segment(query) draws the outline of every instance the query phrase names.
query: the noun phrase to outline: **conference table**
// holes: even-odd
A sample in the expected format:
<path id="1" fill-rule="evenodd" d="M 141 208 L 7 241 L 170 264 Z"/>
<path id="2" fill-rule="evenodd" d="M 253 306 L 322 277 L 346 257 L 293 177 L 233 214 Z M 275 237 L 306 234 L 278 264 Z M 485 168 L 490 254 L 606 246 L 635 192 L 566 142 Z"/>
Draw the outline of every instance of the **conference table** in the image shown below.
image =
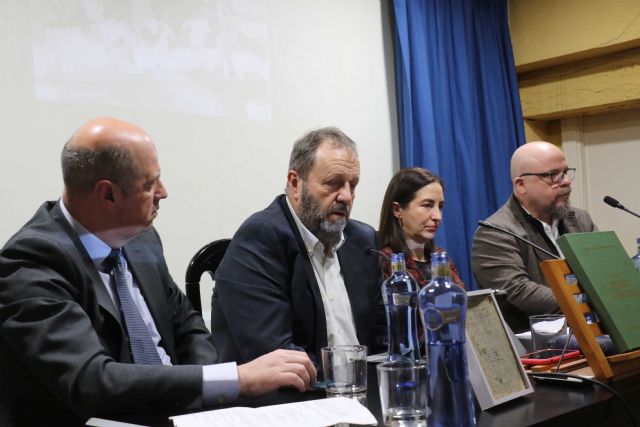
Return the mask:
<path id="1" fill-rule="evenodd" d="M 516 399 L 481 412 L 477 406 L 477 425 L 481 427 L 528 426 L 630 426 L 634 425 L 621 403 L 602 387 L 589 384 L 559 384 L 539 383 L 533 380 L 534 393 Z M 241 398 L 229 406 L 242 406 L 253 407 L 323 398 L 327 397 L 324 391 L 310 391 L 303 393 L 292 390 L 281 390 L 258 398 Z M 366 394 L 358 398 L 375 416 L 379 424 L 383 426 L 375 364 L 368 363 L 368 386 Z M 640 419 L 640 377 L 635 377 L 612 385 L 616 390 L 623 395 L 634 411 L 636 419 Z M 172 425 L 168 417 L 179 413 L 157 413 L 128 415 L 110 419 L 149 426 L 167 427 Z"/>

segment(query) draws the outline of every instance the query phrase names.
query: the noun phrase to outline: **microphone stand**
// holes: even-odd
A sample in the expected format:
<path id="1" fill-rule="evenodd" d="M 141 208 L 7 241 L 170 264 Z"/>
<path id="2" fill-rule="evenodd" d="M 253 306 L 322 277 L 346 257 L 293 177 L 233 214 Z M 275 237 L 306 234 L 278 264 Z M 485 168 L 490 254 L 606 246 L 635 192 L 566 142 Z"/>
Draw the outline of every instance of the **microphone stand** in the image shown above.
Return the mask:
<path id="1" fill-rule="evenodd" d="M 510 235 L 537 249 L 542 252 L 548 255 L 554 259 L 560 259 L 562 258 L 545 249 L 522 237 L 510 231 L 487 222 L 482 220 L 477 222 L 479 225 L 484 227 L 494 229 Z"/>
<path id="2" fill-rule="evenodd" d="M 367 247 L 364 252 L 368 255 L 377 255 L 382 258 L 390 264 L 392 263 L 391 258 L 381 251 L 378 250 L 372 247 Z"/>
<path id="3" fill-rule="evenodd" d="M 620 209 L 626 211 L 626 212 L 631 214 L 639 218 L 640 218 L 640 215 L 632 211 L 621 205 L 617 207 Z"/>

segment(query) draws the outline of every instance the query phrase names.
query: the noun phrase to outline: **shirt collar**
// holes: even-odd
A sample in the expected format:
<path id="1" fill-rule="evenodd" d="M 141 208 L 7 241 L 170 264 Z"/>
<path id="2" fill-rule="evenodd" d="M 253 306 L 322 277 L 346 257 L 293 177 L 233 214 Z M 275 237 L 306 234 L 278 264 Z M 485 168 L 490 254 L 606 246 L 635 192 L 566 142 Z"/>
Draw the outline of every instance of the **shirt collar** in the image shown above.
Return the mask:
<path id="1" fill-rule="evenodd" d="M 77 234 L 80 240 L 93 262 L 95 266 L 99 269 L 104 260 L 109 254 L 111 252 L 112 248 L 89 231 L 73 217 L 67 209 L 61 198 L 59 203 L 62 213 L 70 225 Z"/>
<path id="2" fill-rule="evenodd" d="M 300 220 L 292 206 L 289 199 L 288 195 L 286 195 L 286 201 L 289 208 L 291 212 L 297 227 L 301 235 L 303 242 L 308 253 L 312 253 L 317 246 L 323 254 L 324 252 L 324 246 L 318 239 Z M 331 252 L 333 253 L 337 252 L 344 243 L 345 239 L 344 237 L 344 233 L 341 232 L 340 241 L 332 248 Z"/>

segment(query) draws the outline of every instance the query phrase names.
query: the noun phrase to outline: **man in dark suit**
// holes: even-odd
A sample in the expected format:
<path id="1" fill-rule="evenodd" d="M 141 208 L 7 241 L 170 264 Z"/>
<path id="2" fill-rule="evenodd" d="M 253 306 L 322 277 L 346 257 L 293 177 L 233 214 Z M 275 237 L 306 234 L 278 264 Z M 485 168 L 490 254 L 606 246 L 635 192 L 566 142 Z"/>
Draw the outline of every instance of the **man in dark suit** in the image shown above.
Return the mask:
<path id="1" fill-rule="evenodd" d="M 324 128 L 308 133 L 295 143 L 290 159 L 286 195 L 280 195 L 264 210 L 253 215 L 243 223 L 235 235 L 216 274 L 216 284 L 212 301 L 212 330 L 220 360 L 248 360 L 278 348 L 305 350 L 314 362 L 319 363 L 321 346 L 343 344 L 365 344 L 370 352 L 377 351 L 384 331 L 384 310 L 380 302 L 380 275 L 377 257 L 367 254 L 366 248 L 377 248 L 376 233 L 370 226 L 348 218 L 359 179 L 359 163 L 355 143 L 337 128 Z"/>
<path id="2" fill-rule="evenodd" d="M 569 199 L 574 169 L 568 167 L 563 153 L 558 147 L 547 142 L 538 141 L 525 144 L 515 151 L 511 160 L 511 177 L 513 185 L 513 194 L 503 206 L 485 221 L 506 229 L 557 255 L 561 253 L 555 242 L 557 236 L 568 233 L 597 231 L 588 212 L 569 206 Z M 528 316 L 560 312 L 560 308 L 539 267 L 540 262 L 552 257 L 505 233 L 493 229 L 479 227 L 474 236 L 472 250 L 472 268 L 478 284 L 483 288 L 504 289 L 507 293 L 501 309 L 506 321 L 516 333 L 529 329 Z"/>
<path id="3" fill-rule="evenodd" d="M 62 166 L 65 188 L 61 201 L 44 203 L 28 223 L 8 241 L 0 255 L 0 426 L 80 425 L 90 416 L 107 416 L 120 413 L 182 410 L 234 399 L 238 394 L 255 395 L 289 385 L 303 391 L 315 378 L 315 369 L 303 352 L 276 352 L 238 367 L 235 363 L 215 365 L 215 350 L 201 317 L 191 306 L 169 275 L 158 234 L 152 227 L 161 200 L 168 196 L 161 179 L 155 146 L 142 128 L 114 119 L 102 118 L 89 121 L 75 133 L 62 150 Z M 105 268 L 105 261 L 117 263 Z"/>

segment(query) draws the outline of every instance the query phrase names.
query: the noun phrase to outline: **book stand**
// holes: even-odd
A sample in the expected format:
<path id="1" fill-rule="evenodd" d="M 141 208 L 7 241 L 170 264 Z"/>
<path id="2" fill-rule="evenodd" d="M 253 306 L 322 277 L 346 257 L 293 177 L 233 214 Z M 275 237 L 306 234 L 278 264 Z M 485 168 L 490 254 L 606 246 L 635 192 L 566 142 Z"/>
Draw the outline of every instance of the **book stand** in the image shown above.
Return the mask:
<path id="1" fill-rule="evenodd" d="M 583 292 L 565 259 L 541 261 L 540 267 L 564 314 L 568 324 L 572 329 L 583 352 L 596 378 L 600 380 L 615 380 L 640 374 L 640 349 L 628 352 L 605 356 L 597 341 L 596 337 L 604 333 L 597 321 L 588 321 L 586 316 L 590 315 L 594 312 L 587 302 L 582 302 Z"/>

